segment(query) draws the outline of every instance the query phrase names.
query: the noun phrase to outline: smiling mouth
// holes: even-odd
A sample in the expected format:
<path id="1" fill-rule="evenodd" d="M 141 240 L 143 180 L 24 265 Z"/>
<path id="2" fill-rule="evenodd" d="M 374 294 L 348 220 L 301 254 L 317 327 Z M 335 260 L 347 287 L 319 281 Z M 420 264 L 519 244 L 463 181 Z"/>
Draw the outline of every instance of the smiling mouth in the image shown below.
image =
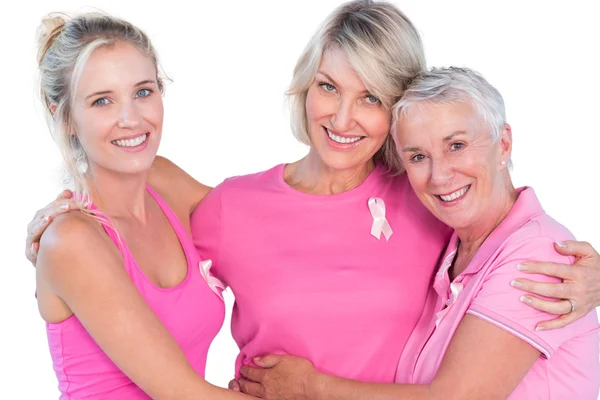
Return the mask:
<path id="1" fill-rule="evenodd" d="M 447 195 L 434 195 L 438 198 L 444 202 L 450 202 L 461 198 L 467 193 L 471 186 L 472 185 L 468 185 L 458 190 Z"/>
<path id="2" fill-rule="evenodd" d="M 142 144 L 146 141 L 148 137 L 148 133 L 145 133 L 137 137 L 129 139 L 119 139 L 111 141 L 111 143 L 117 146 L 122 147 L 134 147 L 138 146 Z"/>
<path id="3" fill-rule="evenodd" d="M 333 133 L 328 129 L 324 128 L 329 138 L 336 143 L 341 144 L 353 144 L 357 143 L 365 138 L 366 138 L 366 136 L 346 137 L 340 136 Z"/>

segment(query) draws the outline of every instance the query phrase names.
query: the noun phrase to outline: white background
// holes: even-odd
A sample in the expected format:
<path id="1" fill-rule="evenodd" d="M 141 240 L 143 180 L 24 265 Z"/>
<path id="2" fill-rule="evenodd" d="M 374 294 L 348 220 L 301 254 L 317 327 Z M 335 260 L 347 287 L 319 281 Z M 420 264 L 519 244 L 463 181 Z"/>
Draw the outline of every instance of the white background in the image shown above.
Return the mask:
<path id="1" fill-rule="evenodd" d="M 36 0 L 14 2 L 4 6 L 0 28 L 0 74 L 3 92 L 0 101 L 2 144 L 0 148 L 2 225 L 0 244 L 3 257 L 0 297 L 0 381 L 1 399 L 49 399 L 57 397 L 56 382 L 47 347 L 44 325 L 37 312 L 34 291 L 34 270 L 23 257 L 26 226 L 35 211 L 53 198 L 60 191 L 60 156 L 47 131 L 36 92 L 35 32 L 42 15 L 54 11 L 75 11 L 90 5 L 136 23 L 151 36 L 166 72 L 174 81 L 167 87 L 165 99 L 166 116 L 161 154 L 169 157 L 203 183 L 215 185 L 228 176 L 259 171 L 279 163 L 295 161 L 307 151 L 290 134 L 283 96 L 296 60 L 318 23 L 340 2 L 331 0 L 255 1 L 160 2 L 111 0 L 97 1 Z M 412 19 L 422 33 L 430 66 L 453 65 L 467 66 L 482 72 L 503 94 L 514 136 L 514 183 L 533 186 L 547 211 L 578 236 L 600 248 L 598 200 L 600 131 L 598 122 L 600 85 L 597 58 L 600 33 L 594 1 L 453 1 L 395 0 L 399 7 Z M 233 363 L 236 352 L 227 321 L 211 349 L 207 370 L 208 381 L 224 386 L 233 374 Z"/>

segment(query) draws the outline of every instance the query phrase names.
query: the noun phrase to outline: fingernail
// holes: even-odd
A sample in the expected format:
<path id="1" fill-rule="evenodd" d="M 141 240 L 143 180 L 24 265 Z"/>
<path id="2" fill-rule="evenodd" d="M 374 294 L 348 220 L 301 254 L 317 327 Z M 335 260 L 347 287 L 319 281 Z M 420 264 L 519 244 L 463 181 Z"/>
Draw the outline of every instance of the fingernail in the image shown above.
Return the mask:
<path id="1" fill-rule="evenodd" d="M 49 217 L 47 216 L 43 218 L 43 222 L 46 223 L 49 221 Z"/>
<path id="2" fill-rule="evenodd" d="M 522 287 L 522 284 L 518 281 L 514 280 L 510 282 L 510 285 L 513 287 L 518 288 Z"/>
<path id="3" fill-rule="evenodd" d="M 527 271 L 528 269 L 527 265 L 519 264 L 518 263 L 516 267 L 517 269 L 518 270 L 523 271 Z"/>
<path id="4" fill-rule="evenodd" d="M 557 246 L 562 248 L 566 248 L 566 244 L 565 243 L 561 241 L 556 241 L 558 242 L 555 242 Z"/>
<path id="5" fill-rule="evenodd" d="M 535 331 L 541 331 L 546 329 L 542 326 L 539 326 L 535 328 Z"/>
<path id="6" fill-rule="evenodd" d="M 67 203 L 62 205 L 59 207 L 63 210 L 68 210 L 69 208 L 69 204 Z"/>
<path id="7" fill-rule="evenodd" d="M 520 299 L 521 302 L 529 304 L 533 301 L 531 299 L 525 296 L 521 296 Z"/>
<path id="8" fill-rule="evenodd" d="M 253 358 L 254 363 L 256 363 L 260 362 L 261 358 L 262 357 L 257 356 Z"/>

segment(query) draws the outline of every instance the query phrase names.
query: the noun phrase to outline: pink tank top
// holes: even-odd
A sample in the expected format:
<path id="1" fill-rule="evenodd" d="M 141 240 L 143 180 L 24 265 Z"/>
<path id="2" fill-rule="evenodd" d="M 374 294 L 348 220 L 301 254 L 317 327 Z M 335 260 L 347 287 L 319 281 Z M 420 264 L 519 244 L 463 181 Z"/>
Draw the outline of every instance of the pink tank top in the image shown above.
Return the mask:
<path id="1" fill-rule="evenodd" d="M 179 284 L 170 288 L 160 288 L 154 285 L 139 268 L 122 236 L 109 227 L 105 226 L 106 232 L 118 247 L 119 237 L 123 246 L 121 251 L 128 274 L 149 306 L 170 332 L 186 355 L 188 360 L 198 374 L 204 377 L 208 348 L 222 325 L 225 312 L 219 289 L 210 287 L 206 280 L 213 280 L 208 275 L 206 262 L 201 263 L 190 237 L 181 223 L 161 197 L 151 187 L 146 188 L 158 204 L 168 219 L 180 241 L 188 262 L 188 271 L 184 280 Z M 128 378 L 108 357 L 95 342 L 82 325 L 75 315 L 59 323 L 47 323 L 47 332 L 50 351 L 58 381 L 62 399 L 150 399 L 147 395 Z"/>

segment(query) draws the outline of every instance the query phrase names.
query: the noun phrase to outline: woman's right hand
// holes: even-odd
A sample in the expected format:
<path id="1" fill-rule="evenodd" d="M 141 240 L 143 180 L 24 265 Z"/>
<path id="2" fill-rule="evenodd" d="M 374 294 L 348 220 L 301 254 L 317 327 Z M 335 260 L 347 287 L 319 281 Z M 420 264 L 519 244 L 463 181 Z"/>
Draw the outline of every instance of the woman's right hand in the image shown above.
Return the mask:
<path id="1" fill-rule="evenodd" d="M 57 215 L 79 208 L 78 204 L 72 198 L 72 191 L 67 189 L 60 193 L 56 199 L 43 208 L 36 212 L 31 222 L 28 224 L 27 231 L 25 254 L 28 260 L 35 266 L 37 261 L 37 255 L 39 248 L 39 242 L 42 235 L 48 226 Z"/>

